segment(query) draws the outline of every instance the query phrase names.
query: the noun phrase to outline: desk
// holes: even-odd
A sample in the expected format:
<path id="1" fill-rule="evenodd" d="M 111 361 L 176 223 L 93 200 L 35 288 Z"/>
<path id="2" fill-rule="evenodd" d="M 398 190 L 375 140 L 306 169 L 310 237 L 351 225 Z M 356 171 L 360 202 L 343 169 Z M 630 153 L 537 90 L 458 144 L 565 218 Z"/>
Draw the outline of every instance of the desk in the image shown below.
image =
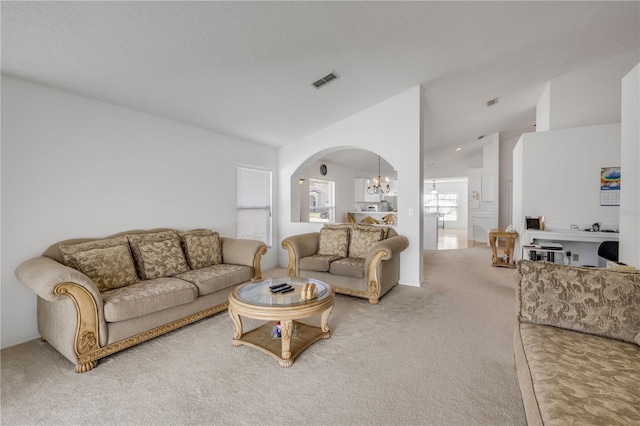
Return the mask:
<path id="1" fill-rule="evenodd" d="M 514 253 L 515 241 L 518 235 L 517 232 L 507 232 L 502 229 L 491 229 L 489 233 L 489 242 L 492 252 L 492 266 L 497 267 L 502 267 L 515 268 L 514 259 Z M 501 257 L 497 257 L 497 251 L 496 246 L 499 238 L 505 238 L 507 245 L 508 262 L 504 262 Z"/>
<path id="2" fill-rule="evenodd" d="M 568 258 L 570 264 L 581 265 L 598 265 L 600 260 L 597 254 L 599 245 L 603 242 L 608 241 L 619 241 L 619 233 L 615 232 L 595 232 L 575 230 L 555 230 L 524 230 L 520 237 L 520 241 L 523 251 L 527 250 L 526 246 L 531 245 L 544 245 L 545 242 L 556 242 L 563 245 L 565 253 L 569 251 L 572 253 L 572 258 Z M 576 257 L 580 254 L 580 260 Z"/>

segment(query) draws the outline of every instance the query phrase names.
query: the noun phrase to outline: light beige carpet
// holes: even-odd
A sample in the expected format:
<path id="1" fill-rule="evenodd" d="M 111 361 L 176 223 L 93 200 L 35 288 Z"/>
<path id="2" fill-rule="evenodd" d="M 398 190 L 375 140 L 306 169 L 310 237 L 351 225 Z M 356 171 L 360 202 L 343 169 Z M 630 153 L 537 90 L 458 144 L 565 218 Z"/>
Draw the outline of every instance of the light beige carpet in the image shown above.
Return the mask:
<path id="1" fill-rule="evenodd" d="M 164 424 L 371 425 L 523 425 L 525 421 L 514 365 L 512 340 L 515 311 L 514 270 L 490 267 L 490 251 L 484 247 L 425 253 L 425 285 L 421 288 L 398 286 L 381 299 L 380 305 L 370 305 L 365 300 L 338 295 L 330 321 L 332 338 L 319 341 L 299 356 L 291 368 L 281 368 L 272 357 L 252 348 L 231 346 L 233 325 L 226 312 L 103 359 L 96 369 L 84 374 L 75 374 L 72 364 L 45 343 L 36 340 L 5 349 L 1 354 L 1 424 Z M 267 270 L 267 275 L 283 275 L 284 269 Z"/>

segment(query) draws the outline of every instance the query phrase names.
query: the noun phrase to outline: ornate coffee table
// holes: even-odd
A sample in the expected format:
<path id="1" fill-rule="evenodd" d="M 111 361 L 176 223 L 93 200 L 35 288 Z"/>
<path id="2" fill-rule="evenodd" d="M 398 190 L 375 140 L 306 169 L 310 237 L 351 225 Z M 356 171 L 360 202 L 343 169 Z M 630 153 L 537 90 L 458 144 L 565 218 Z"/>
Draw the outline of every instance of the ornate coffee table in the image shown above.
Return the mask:
<path id="1" fill-rule="evenodd" d="M 328 319 L 334 304 L 334 292 L 330 286 L 318 280 L 297 278 L 274 278 L 245 284 L 234 289 L 230 295 L 228 311 L 235 325 L 235 331 L 233 341 L 234 346 L 246 345 L 260 350 L 278 359 L 280 367 L 290 367 L 297 356 L 308 347 L 320 339 L 330 338 Z M 263 325 L 243 334 L 241 316 L 270 321 Z M 304 300 L 301 296 L 303 285 L 313 283 L 318 291 L 318 296 L 310 300 Z M 295 290 L 284 294 L 272 293 L 268 287 L 278 284 L 289 284 Z M 318 327 L 302 323 L 294 320 L 310 317 L 321 314 L 321 325 Z M 272 337 L 274 328 L 279 321 L 280 337 Z"/>

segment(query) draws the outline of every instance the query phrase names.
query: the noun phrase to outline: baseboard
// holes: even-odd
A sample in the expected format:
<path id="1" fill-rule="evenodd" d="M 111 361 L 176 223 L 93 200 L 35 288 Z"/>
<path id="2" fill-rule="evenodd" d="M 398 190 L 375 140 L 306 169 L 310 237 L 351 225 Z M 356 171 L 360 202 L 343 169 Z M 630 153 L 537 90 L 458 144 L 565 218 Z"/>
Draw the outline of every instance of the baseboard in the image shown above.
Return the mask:
<path id="1" fill-rule="evenodd" d="M 15 337 L 10 339 L 4 340 L 0 343 L 0 349 L 3 349 L 20 344 L 33 340 L 37 339 L 41 339 L 39 334 L 34 334 L 36 335 L 27 335 Z"/>

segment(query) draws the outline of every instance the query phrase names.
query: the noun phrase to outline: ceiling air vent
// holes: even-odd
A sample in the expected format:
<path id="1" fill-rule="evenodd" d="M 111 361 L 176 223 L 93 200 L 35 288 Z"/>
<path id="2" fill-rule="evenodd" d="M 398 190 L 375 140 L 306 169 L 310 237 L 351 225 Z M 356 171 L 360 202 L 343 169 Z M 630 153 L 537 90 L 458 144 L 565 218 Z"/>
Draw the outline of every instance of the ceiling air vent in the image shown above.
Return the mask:
<path id="1" fill-rule="evenodd" d="M 318 89 L 327 84 L 333 80 L 337 79 L 339 76 L 334 72 L 332 72 L 320 79 L 312 83 L 313 86 L 317 89 Z"/>
<path id="2" fill-rule="evenodd" d="M 486 102 L 486 106 L 489 107 L 494 105 L 499 102 L 497 97 L 495 98 L 490 100 Z"/>

